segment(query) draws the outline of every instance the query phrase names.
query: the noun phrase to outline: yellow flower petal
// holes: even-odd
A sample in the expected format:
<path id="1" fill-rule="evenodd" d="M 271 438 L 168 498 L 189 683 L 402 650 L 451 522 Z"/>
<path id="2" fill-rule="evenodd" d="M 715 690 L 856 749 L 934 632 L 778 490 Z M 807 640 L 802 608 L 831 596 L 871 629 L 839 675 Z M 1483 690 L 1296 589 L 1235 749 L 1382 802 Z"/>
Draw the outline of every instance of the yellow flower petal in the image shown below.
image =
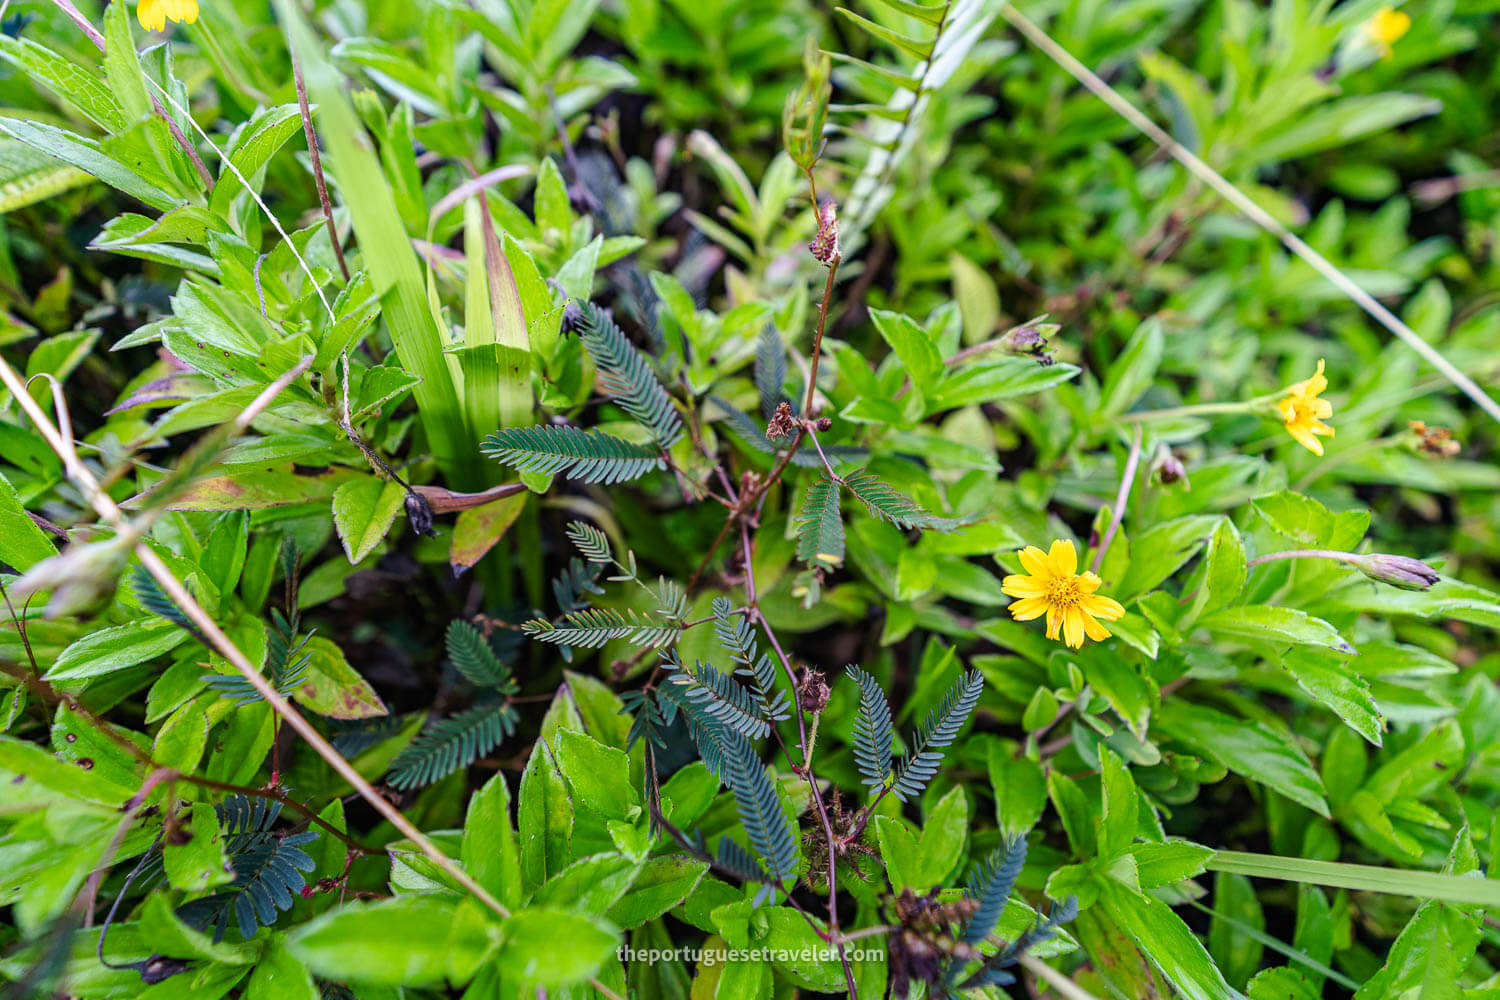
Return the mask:
<path id="1" fill-rule="evenodd" d="M 1049 574 L 1046 555 L 1042 550 L 1034 546 L 1027 546 L 1018 554 L 1023 567 L 1029 575 L 1046 578 Z"/>
<path id="2" fill-rule="evenodd" d="M 164 30 L 166 22 L 165 0 L 140 0 L 137 9 L 138 19 L 143 28 L 149 31 L 159 32 Z"/>
<path id="3" fill-rule="evenodd" d="M 1084 638 L 1084 617 L 1082 611 L 1075 606 L 1067 610 L 1064 624 L 1066 644 L 1070 647 L 1076 649 L 1082 646 Z"/>
<path id="4" fill-rule="evenodd" d="M 1111 637 L 1111 633 L 1106 627 L 1090 616 L 1085 616 L 1084 623 L 1085 631 L 1087 636 L 1096 641 L 1102 641 Z"/>
<path id="5" fill-rule="evenodd" d="M 1056 605 L 1049 605 L 1047 612 L 1046 627 L 1046 638 L 1053 640 L 1058 640 L 1062 621 L 1062 613 Z"/>
<path id="6" fill-rule="evenodd" d="M 1014 620 L 1021 621 L 1034 620 L 1049 610 L 1049 604 L 1044 597 L 1029 597 L 1012 603 L 1008 609 L 1012 615 Z"/>
<path id="7" fill-rule="evenodd" d="M 1019 598 L 1041 597 L 1047 593 L 1047 585 L 1033 576 L 1013 574 L 1003 578 L 1002 585 L 1002 591 L 1008 596 Z"/>
<path id="8" fill-rule="evenodd" d="M 1118 620 L 1125 612 L 1123 606 L 1113 599 L 1102 595 L 1090 594 L 1080 600 L 1080 607 L 1087 613 L 1093 616 L 1110 620 Z"/>
<path id="9" fill-rule="evenodd" d="M 1048 565 L 1055 575 L 1065 577 L 1073 577 L 1077 571 L 1077 555 L 1072 542 L 1068 540 L 1057 540 L 1052 543 L 1048 556 Z"/>

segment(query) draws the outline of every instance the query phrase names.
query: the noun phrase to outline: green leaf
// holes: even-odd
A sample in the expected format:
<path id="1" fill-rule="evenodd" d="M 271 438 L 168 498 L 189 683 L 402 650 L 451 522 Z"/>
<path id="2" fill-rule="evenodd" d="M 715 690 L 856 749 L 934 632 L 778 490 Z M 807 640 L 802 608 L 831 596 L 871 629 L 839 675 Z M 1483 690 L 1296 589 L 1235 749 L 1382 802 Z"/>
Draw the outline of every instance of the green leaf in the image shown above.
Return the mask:
<path id="1" fill-rule="evenodd" d="M 1128 410 L 1152 383 L 1163 356 L 1165 337 L 1160 321 L 1154 316 L 1143 322 L 1127 344 L 1123 352 L 1111 363 L 1102 392 L 1099 413 L 1101 417 L 1107 419 L 1116 417 Z"/>
<path id="2" fill-rule="evenodd" d="M 557 766 L 552 749 L 546 742 L 539 740 L 534 746 L 521 780 L 519 795 L 518 818 L 521 872 L 527 890 L 535 891 L 552 875 L 564 868 L 567 862 L 568 846 L 574 830 L 574 807 L 569 794 L 569 786 Z"/>
<path id="3" fill-rule="evenodd" d="M 461 859 L 465 870 L 508 909 L 517 909 L 522 901 L 519 842 L 510 814 L 510 794 L 504 773 L 493 776 L 470 800 L 463 828 Z"/>
<path id="4" fill-rule="evenodd" d="M 627 891 L 605 914 L 611 922 L 628 929 L 638 927 L 648 921 L 657 919 L 681 904 L 701 881 L 709 869 L 706 863 L 678 855 L 653 858 L 647 861 Z"/>
<path id="5" fill-rule="evenodd" d="M 932 42 L 924 43 L 879 24 L 843 7 L 837 7 L 837 12 L 875 37 L 880 39 L 921 61 L 931 58 Z"/>
<path id="6" fill-rule="evenodd" d="M 1282 659 L 1283 665 L 1303 689 L 1332 710 L 1354 730 L 1375 746 L 1381 746 L 1384 719 L 1365 679 L 1353 669 L 1348 658 L 1304 647 L 1291 649 Z"/>
<path id="7" fill-rule="evenodd" d="M 1316 500 L 1291 492 L 1283 492 L 1253 500 L 1253 510 L 1279 533 L 1303 546 L 1344 550 L 1352 550 L 1364 535 L 1369 523 L 1369 511 L 1361 510 L 1333 513 Z"/>
<path id="8" fill-rule="evenodd" d="M 41 560 L 57 555 L 53 542 L 30 518 L 22 506 L 16 491 L 4 477 L 0 475 L 0 561 L 23 573 Z"/>
<path id="9" fill-rule="evenodd" d="M 859 470 L 844 477 L 844 484 L 866 508 L 872 517 L 892 524 L 901 529 L 926 528 L 951 529 L 957 522 L 931 515 L 909 498 L 901 494 L 866 470 Z"/>
<path id="10" fill-rule="evenodd" d="M 60 759 L 35 745 L 9 736 L 0 735 L 0 771 L 11 776 L 8 780 L 25 790 L 28 782 L 69 799 L 102 804 L 112 809 L 122 808 L 135 792 L 136 788 L 122 786 L 96 773 Z"/>
<path id="11" fill-rule="evenodd" d="M 187 925 L 174 910 L 167 894 L 153 893 L 147 897 L 140 916 L 140 928 L 151 940 L 155 951 L 172 957 L 235 965 L 245 965 L 263 960 L 259 947 L 253 942 L 231 943 L 226 941 L 216 942 L 209 936 Z M 205 805 L 201 809 L 212 818 L 213 808 Z"/>
<path id="12" fill-rule="evenodd" d="M 1237 930 L 1235 926 L 1221 917 L 1227 917 L 1261 932 L 1265 931 L 1265 917 L 1251 880 L 1239 875 L 1217 872 L 1214 880 L 1213 907 L 1215 912 L 1210 924 L 1209 949 L 1227 980 L 1238 988 L 1243 988 L 1250 977 L 1260 966 L 1264 948 L 1259 940 Z"/>
<path id="13" fill-rule="evenodd" d="M 303 130 L 300 108 L 295 104 L 284 104 L 268 108 L 258 109 L 253 116 L 236 130 L 225 150 L 225 158 L 245 177 L 253 182 L 261 170 L 287 141 Z M 217 215 L 227 218 L 233 197 L 244 189 L 234 171 L 225 166 L 221 170 L 210 199 L 210 208 Z"/>
<path id="14" fill-rule="evenodd" d="M 82 637 L 65 648 L 43 677 L 51 683 L 71 682 L 121 671 L 148 661 L 176 647 L 189 638 L 189 634 L 171 622 L 156 618 L 146 618 L 124 625 L 98 630 Z"/>
<path id="15" fill-rule="evenodd" d="M 307 967 L 290 952 L 283 937 L 273 934 L 258 960 L 245 992 L 245 1000 L 320 1000 L 321 994 Z"/>
<path id="16" fill-rule="evenodd" d="M 995 797 L 997 823 L 1003 835 L 1011 839 L 1028 831 L 1036 824 L 1045 808 L 1047 797 L 1046 779 L 1038 762 L 1022 757 L 1008 755 L 999 743 L 991 743 L 988 758 L 988 773 Z"/>
<path id="17" fill-rule="evenodd" d="M 1280 645 L 1292 644 L 1323 647 L 1347 654 L 1355 654 L 1355 650 L 1331 624 L 1297 609 L 1259 605 L 1224 608 L 1200 619 L 1200 626 L 1218 634 Z"/>
<path id="18" fill-rule="evenodd" d="M 334 492 L 332 503 L 334 523 L 350 563 L 357 564 L 364 560 L 387 533 L 404 503 L 405 490 L 394 481 L 368 476 L 342 483 Z"/>
<path id="19" fill-rule="evenodd" d="M 500 926 L 502 944 L 495 961 L 502 975 L 533 985 L 554 989 L 583 981 L 597 974 L 605 961 L 615 953 L 621 939 L 618 929 L 609 921 L 558 909 L 529 908 L 506 919 Z"/>
<path id="20" fill-rule="evenodd" d="M 964 407 L 996 402 L 1016 397 L 1041 393 L 1075 377 L 1081 369 L 1065 362 L 1044 365 L 1031 358 L 1003 357 L 992 360 L 975 362 L 945 376 L 928 398 L 928 414 Z"/>
<path id="21" fill-rule="evenodd" d="M 0 116 L 0 129 L 14 138 L 82 171 L 154 208 L 165 211 L 179 204 L 178 200 L 104 150 L 93 140 L 45 123 Z"/>
<path id="22" fill-rule="evenodd" d="M 1113 882 L 1105 882 L 1099 898 L 1110 918 L 1131 937 L 1151 961 L 1172 984 L 1184 1000 L 1223 1000 L 1234 995 L 1200 941 L 1166 904 L 1150 896 L 1136 894 Z"/>
<path id="23" fill-rule="evenodd" d="M 1137 843 L 1130 845 L 1129 850 L 1136 860 L 1137 877 L 1142 890 L 1148 890 L 1170 885 L 1195 877 L 1205 871 L 1207 863 L 1216 853 L 1212 848 L 1181 840 L 1170 840 L 1162 843 Z"/>
<path id="24" fill-rule="evenodd" d="M 166 843 L 163 848 L 164 865 L 168 881 L 176 889 L 195 892 L 232 882 L 235 870 L 225 852 L 226 846 L 217 815 L 212 805 L 201 802 L 194 806 L 188 827 L 189 839 L 183 843 Z"/>
<path id="25" fill-rule="evenodd" d="M 1368 135 L 1387 130 L 1406 121 L 1437 113 L 1442 107 L 1440 102 L 1423 95 L 1387 92 L 1378 94 L 1359 95 L 1332 101 L 1299 116 L 1296 123 L 1257 140 L 1250 151 L 1240 156 L 1240 160 L 1252 160 L 1255 166 L 1277 163 L 1348 144 Z M 1235 169 L 1245 169 L 1249 164 L 1237 165 Z"/>
<path id="26" fill-rule="evenodd" d="M 123 130 L 127 123 L 125 115 L 110 89 L 87 69 L 32 40 L 0 33 L 0 58 L 25 74 L 32 80 L 41 83 L 78 110 L 95 125 L 108 133 Z"/>
<path id="27" fill-rule="evenodd" d="M 935 387 L 944 366 L 942 357 L 930 333 L 919 326 L 910 318 L 899 313 L 878 309 L 871 309 L 870 317 L 876 328 L 900 360 L 901 366 L 917 391 L 925 395 Z"/>
<path id="28" fill-rule="evenodd" d="M 1206 559 L 1207 564 L 1203 583 L 1205 598 L 1202 610 L 1207 613 L 1224 607 L 1236 599 L 1243 588 L 1246 577 L 1246 556 L 1243 543 L 1233 522 L 1224 517 L 1217 525 L 1209 541 Z"/>
<path id="29" fill-rule="evenodd" d="M 1099 753 L 1103 810 L 1099 827 L 1099 853 L 1101 857 L 1112 858 L 1125 852 L 1135 839 L 1137 830 L 1138 799 L 1135 783 L 1128 769 L 1118 756 L 1106 747 L 1101 746 Z"/>
<path id="30" fill-rule="evenodd" d="M 1459 984 L 1481 941 L 1483 910 L 1476 908 L 1465 910 L 1450 904 L 1429 900 L 1421 905 L 1391 947 L 1384 966 L 1355 993 L 1355 1000 L 1398 1000 L 1405 997 L 1417 997 L 1421 1000 L 1461 1000 L 1465 995 Z M 1478 861 L 1469 831 L 1465 828 L 1459 832 L 1444 868 L 1445 875 L 1464 875 L 1476 871 Z"/>
<path id="31" fill-rule="evenodd" d="M 954 786 L 926 813 L 919 837 L 920 867 L 919 882 L 930 886 L 943 884 L 956 874 L 967 854 L 969 819 L 969 803 L 964 787 Z"/>
<path id="32" fill-rule="evenodd" d="M 1125 604 L 1158 586 L 1189 560 L 1222 519 L 1218 516 L 1195 515 L 1160 523 L 1131 538 L 1131 561 L 1124 579 L 1120 583 L 1116 599 Z"/>
<path id="33" fill-rule="evenodd" d="M 632 820 L 640 813 L 639 798 L 631 779 L 629 759 L 623 751 L 602 745 L 583 733 L 571 730 L 562 730 L 557 734 L 556 757 L 559 767 L 580 802 L 586 807 L 609 819 Z"/>
<path id="34" fill-rule="evenodd" d="M 1231 770 L 1250 780 L 1261 783 L 1327 818 L 1329 813 L 1321 780 L 1301 750 L 1295 743 L 1262 723 L 1242 721 L 1201 705 L 1187 703 L 1178 698 L 1165 700 L 1155 716 L 1155 724 L 1173 738 L 1182 741 L 1207 758 L 1218 761 Z"/>
<path id="35" fill-rule="evenodd" d="M 410 987 L 440 983 L 454 971 L 476 967 L 494 946 L 482 923 L 474 924 L 463 917 L 464 909 L 454 898 L 422 894 L 406 894 L 374 903 L 352 902 L 330 911 L 297 928 L 288 937 L 288 950 L 317 976 L 341 982 Z"/>

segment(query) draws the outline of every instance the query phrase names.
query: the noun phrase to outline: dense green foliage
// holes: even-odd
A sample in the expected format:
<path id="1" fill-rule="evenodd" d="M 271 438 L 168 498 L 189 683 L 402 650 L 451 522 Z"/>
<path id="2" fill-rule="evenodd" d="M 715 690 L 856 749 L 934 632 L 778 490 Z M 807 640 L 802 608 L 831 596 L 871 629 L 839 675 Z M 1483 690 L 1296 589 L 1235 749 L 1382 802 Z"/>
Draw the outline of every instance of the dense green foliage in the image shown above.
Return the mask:
<path id="1" fill-rule="evenodd" d="M 1484 1000 L 1500 993 L 1500 653 L 1500 435 L 1485 391 L 1500 387 L 1499 13 L 1491 0 L 1042 2 L 862 0 L 852 9 L 758 0 L 204 0 L 14 0 L 0 25 L 0 983 L 4 997 L 387 998 L 925 996 L 1299 1000 Z"/>

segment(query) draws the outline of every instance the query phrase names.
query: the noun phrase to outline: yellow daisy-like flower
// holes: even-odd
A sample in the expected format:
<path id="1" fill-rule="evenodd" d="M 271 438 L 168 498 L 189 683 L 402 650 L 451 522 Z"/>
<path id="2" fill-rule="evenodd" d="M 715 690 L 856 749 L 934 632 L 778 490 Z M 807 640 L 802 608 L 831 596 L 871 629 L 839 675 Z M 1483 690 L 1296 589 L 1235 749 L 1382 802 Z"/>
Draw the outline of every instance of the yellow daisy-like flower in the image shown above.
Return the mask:
<path id="1" fill-rule="evenodd" d="M 1411 24 L 1411 17 L 1404 12 L 1388 7 L 1383 7 L 1366 22 L 1363 27 L 1367 38 L 1382 54 L 1383 58 L 1389 59 L 1393 53 L 1392 45 L 1407 33 Z"/>
<path id="2" fill-rule="evenodd" d="M 142 27 L 150 31 L 160 32 L 165 30 L 167 20 L 192 24 L 197 22 L 199 10 L 196 0 L 139 0 L 137 11 L 138 19 Z"/>
<path id="3" fill-rule="evenodd" d="M 1324 374 L 1325 361 L 1320 358 L 1315 375 L 1290 387 L 1286 396 L 1277 403 L 1277 408 L 1281 415 L 1287 431 L 1302 445 L 1320 457 L 1325 450 L 1316 435 L 1333 437 L 1336 431 L 1322 421 L 1332 415 L 1332 405 L 1318 396 L 1329 387 Z"/>
<path id="4" fill-rule="evenodd" d="M 1086 637 L 1099 641 L 1109 638 L 1111 634 L 1097 619 L 1118 620 L 1124 613 L 1124 608 L 1115 600 L 1095 593 L 1102 581 L 1094 572 L 1077 573 L 1077 554 L 1071 541 L 1055 540 L 1048 553 L 1030 545 L 1019 553 L 1026 574 L 1007 575 L 1001 585 L 1005 594 L 1018 599 L 1008 606 L 1014 620 L 1028 621 L 1046 614 L 1046 636 L 1055 640 L 1062 636 L 1069 648 L 1081 648 Z"/>

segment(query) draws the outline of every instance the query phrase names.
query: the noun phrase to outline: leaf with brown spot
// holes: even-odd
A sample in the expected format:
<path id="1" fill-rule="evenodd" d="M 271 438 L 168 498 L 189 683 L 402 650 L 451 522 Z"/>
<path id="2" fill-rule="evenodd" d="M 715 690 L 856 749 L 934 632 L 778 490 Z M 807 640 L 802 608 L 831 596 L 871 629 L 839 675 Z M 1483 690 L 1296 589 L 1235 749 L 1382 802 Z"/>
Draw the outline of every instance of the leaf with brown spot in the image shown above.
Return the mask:
<path id="1" fill-rule="evenodd" d="M 477 563 L 499 540 L 516 520 L 527 500 L 527 494 L 523 493 L 501 499 L 461 513 L 457 520 L 450 550 L 450 562 L 456 576 Z"/>
<path id="2" fill-rule="evenodd" d="M 388 711 L 372 687 L 347 661 L 341 649 L 331 640 L 315 635 L 309 639 L 306 648 L 311 654 L 304 681 L 299 685 L 292 696 L 307 709 L 330 718 L 349 720 L 386 715 Z"/>

